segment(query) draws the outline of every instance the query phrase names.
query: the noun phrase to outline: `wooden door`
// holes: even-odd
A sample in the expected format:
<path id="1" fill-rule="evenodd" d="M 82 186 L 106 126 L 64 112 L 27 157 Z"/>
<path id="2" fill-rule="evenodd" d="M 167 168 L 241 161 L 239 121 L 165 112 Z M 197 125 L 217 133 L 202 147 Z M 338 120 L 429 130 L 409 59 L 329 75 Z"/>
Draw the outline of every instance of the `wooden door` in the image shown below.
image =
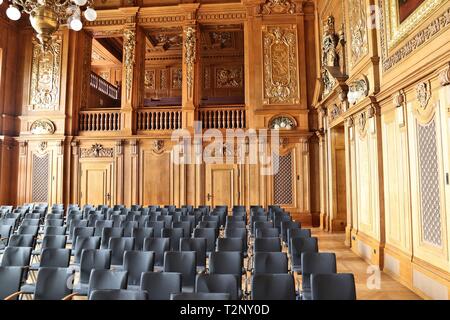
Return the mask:
<path id="1" fill-rule="evenodd" d="M 111 185 L 113 169 L 113 164 L 109 162 L 86 162 L 81 164 L 81 172 L 80 195 L 80 201 L 81 205 L 88 204 L 98 205 L 103 204 L 111 206 L 113 200 L 112 197 L 112 183 Z"/>
<path id="2" fill-rule="evenodd" d="M 229 209 L 234 205 L 239 204 L 239 198 L 240 194 L 239 189 L 239 170 L 237 165 L 231 164 L 208 164 L 206 167 L 206 197 L 205 202 L 213 207 L 220 205 L 227 205 Z"/>

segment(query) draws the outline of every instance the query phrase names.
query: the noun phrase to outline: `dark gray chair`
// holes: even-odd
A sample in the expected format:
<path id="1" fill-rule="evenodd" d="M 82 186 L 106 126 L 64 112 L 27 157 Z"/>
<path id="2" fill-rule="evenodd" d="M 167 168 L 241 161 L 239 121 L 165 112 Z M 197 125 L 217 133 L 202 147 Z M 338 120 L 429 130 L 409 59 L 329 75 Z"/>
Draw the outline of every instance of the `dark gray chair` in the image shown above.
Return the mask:
<path id="1" fill-rule="evenodd" d="M 91 270 L 106 270 L 110 268 L 111 264 L 111 250 L 100 249 L 86 249 L 82 251 L 80 263 L 80 273 L 79 282 L 74 289 L 78 294 L 86 295 L 88 290 L 88 286 Z"/>
<path id="2" fill-rule="evenodd" d="M 119 266 L 123 265 L 124 252 L 126 251 L 130 251 L 134 249 L 134 245 L 135 239 L 131 237 L 112 237 L 111 239 L 110 237 L 109 249 L 110 249 L 112 253 L 111 260 L 111 264 L 114 265 Z"/>
<path id="3" fill-rule="evenodd" d="M 101 237 L 103 233 L 103 229 L 106 227 L 111 228 L 113 227 L 113 221 L 111 220 L 97 220 L 95 223 L 95 229 L 94 236 L 98 236 Z"/>
<path id="4" fill-rule="evenodd" d="M 172 294 L 181 293 L 182 289 L 182 277 L 181 273 L 167 272 L 148 272 L 142 274 L 141 278 L 141 282 L 140 289 L 147 292 L 149 300 L 170 300 L 170 295 Z"/>
<path id="5" fill-rule="evenodd" d="M 81 255 L 83 250 L 86 249 L 99 249 L 100 247 L 100 237 L 96 236 L 86 236 L 88 237 L 78 236 L 77 239 L 73 252 L 74 257 L 74 261 L 76 264 L 80 263 Z"/>
<path id="6" fill-rule="evenodd" d="M 256 234 L 256 238 L 274 238 L 279 237 L 279 230 L 276 228 L 257 228 L 256 231 L 255 236 Z"/>
<path id="7" fill-rule="evenodd" d="M 0 269 L 0 301 L 11 295 L 19 291 L 22 281 L 24 268 L 15 266 L 3 267 L 3 265 Z"/>
<path id="8" fill-rule="evenodd" d="M 291 248 L 290 252 L 291 258 L 292 269 L 294 272 L 301 273 L 301 259 L 302 253 L 307 252 L 318 252 L 318 240 L 314 236 L 309 238 L 291 238 L 291 242 L 289 247 Z M 300 229 L 291 229 L 294 230 L 302 230 Z"/>
<path id="9" fill-rule="evenodd" d="M 217 241 L 217 251 L 236 251 L 242 253 L 244 249 L 243 242 L 241 238 L 218 238 Z"/>
<path id="10" fill-rule="evenodd" d="M 239 286 L 237 278 L 233 275 L 227 274 L 201 274 L 197 275 L 195 288 L 195 292 L 200 293 L 228 293 L 230 296 L 230 300 L 239 300 Z"/>
<path id="11" fill-rule="evenodd" d="M 44 226 L 47 227 L 62 227 L 64 224 L 64 220 L 62 219 L 46 219 L 44 223 Z"/>
<path id="12" fill-rule="evenodd" d="M 206 268 L 206 259 L 207 251 L 206 253 L 207 240 L 204 238 L 183 238 L 180 242 L 180 251 L 195 251 L 196 253 L 197 272 L 203 272 Z"/>
<path id="13" fill-rule="evenodd" d="M 9 237 L 11 236 L 13 228 L 9 225 L 0 225 L 0 250 L 4 250 L 4 249 L 8 244 Z"/>
<path id="14" fill-rule="evenodd" d="M 41 245 L 41 249 L 46 248 L 60 248 L 62 249 L 66 247 L 67 240 L 67 236 L 63 235 L 47 235 L 43 237 Z"/>
<path id="15" fill-rule="evenodd" d="M 171 300 L 202 300 L 200 301 L 207 300 L 230 300 L 230 295 L 227 293 L 181 293 L 177 294 L 171 294 L 170 299 Z"/>
<path id="16" fill-rule="evenodd" d="M 170 238 L 145 238 L 144 241 L 143 251 L 152 251 L 155 253 L 155 257 L 154 262 L 155 269 L 161 270 L 164 265 L 164 254 L 165 252 L 170 250 Z"/>
<path id="17" fill-rule="evenodd" d="M 36 238 L 32 235 L 11 235 L 8 241 L 8 247 L 34 247 Z"/>
<path id="18" fill-rule="evenodd" d="M 154 252 L 150 251 L 125 251 L 123 261 L 123 270 L 128 272 L 128 286 L 136 286 L 140 284 L 141 278 L 142 273 L 149 272 L 153 272 L 154 264 Z"/>
<path id="19" fill-rule="evenodd" d="M 4 267 L 15 266 L 21 267 L 25 267 L 29 266 L 31 257 L 32 249 L 31 247 L 14 247 L 8 246 L 5 250 L 1 262 L 0 266 Z"/>
<path id="20" fill-rule="evenodd" d="M 33 235 L 35 238 L 37 235 L 39 230 L 39 226 L 20 226 L 18 229 L 17 234 L 20 235 Z"/>
<path id="21" fill-rule="evenodd" d="M 129 290 L 115 289 L 109 290 L 93 290 L 89 296 L 89 300 L 148 300 L 148 295 L 146 291 Z"/>
<path id="22" fill-rule="evenodd" d="M 311 236 L 311 230 L 309 229 L 302 229 L 295 228 L 291 229 L 288 229 L 287 232 L 287 242 L 289 253 L 291 253 L 291 247 L 290 249 L 291 239 L 296 238 L 310 238 Z"/>
<path id="23" fill-rule="evenodd" d="M 144 227 L 140 227 L 138 228 L 134 228 L 131 236 L 135 238 L 135 250 L 143 250 L 143 247 L 145 238 L 152 237 L 154 236 L 154 232 L 153 228 Z"/>
<path id="24" fill-rule="evenodd" d="M 182 292 L 193 292 L 195 283 L 196 271 L 196 251 L 184 252 L 180 252 L 166 251 L 164 257 L 164 272 L 177 272 L 182 274 Z"/>
<path id="25" fill-rule="evenodd" d="M 311 300 L 311 274 L 336 274 L 336 257 L 334 253 L 324 253 L 304 252 L 301 257 L 302 279 L 302 300 Z"/>
<path id="26" fill-rule="evenodd" d="M 148 221 L 146 226 L 152 228 L 153 228 L 154 231 L 153 236 L 156 237 L 161 237 L 162 232 L 161 234 L 163 227 L 164 229 L 164 221 Z"/>
<path id="27" fill-rule="evenodd" d="M 299 222 L 291 221 L 282 221 L 281 224 L 281 233 L 282 241 L 286 243 L 287 243 L 287 235 L 288 229 L 293 229 L 298 228 L 296 229 L 301 229 L 301 225 Z"/>
<path id="28" fill-rule="evenodd" d="M 163 228 L 161 234 L 163 238 L 170 238 L 170 250 L 175 251 L 179 251 L 180 243 L 180 239 L 184 237 L 184 229 L 182 228 Z"/>
<path id="29" fill-rule="evenodd" d="M 257 221 L 252 224 L 253 229 L 253 234 L 256 235 L 256 230 L 259 229 L 269 228 L 273 228 L 274 226 L 272 221 Z"/>
<path id="30" fill-rule="evenodd" d="M 34 294 L 34 300 L 60 300 L 72 293 L 73 283 L 73 272 L 66 268 L 62 268 L 42 267 L 38 271 Z"/>
<path id="31" fill-rule="evenodd" d="M 74 229 L 72 243 L 72 247 L 76 248 L 76 242 L 78 237 L 89 237 L 94 235 L 94 227 L 77 227 Z"/>
<path id="32" fill-rule="evenodd" d="M 241 228 L 231 229 L 226 228 L 224 233 L 224 237 L 227 238 L 239 238 L 242 240 L 244 249 L 244 257 L 248 256 L 247 255 L 248 248 L 247 239 L 247 231 L 245 228 Z"/>
<path id="33" fill-rule="evenodd" d="M 254 274 L 267 273 L 267 274 L 288 273 L 288 263 L 287 254 L 283 252 L 255 252 L 254 261 Z"/>
<path id="34" fill-rule="evenodd" d="M 23 227 L 30 226 L 39 226 L 41 221 L 38 217 L 38 219 L 23 219 L 21 223 L 22 228 Z"/>
<path id="35" fill-rule="evenodd" d="M 294 278 L 292 274 L 255 274 L 252 279 L 251 300 L 295 300 L 296 296 Z"/>
<path id="36" fill-rule="evenodd" d="M 173 221 L 173 217 L 169 215 L 160 215 L 162 216 L 157 216 L 157 220 L 156 221 L 164 222 L 164 228 L 170 228 L 171 225 Z"/>
<path id="37" fill-rule="evenodd" d="M 75 218 L 70 221 L 69 230 L 69 236 L 68 243 L 72 243 L 72 242 L 74 238 L 74 230 L 78 227 L 87 227 L 87 220 L 77 219 L 79 218 Z"/>
<path id="38" fill-rule="evenodd" d="M 104 227 L 102 232 L 101 245 L 101 249 L 108 249 L 109 247 L 109 242 L 111 238 L 122 237 L 123 235 L 123 228 L 119 227 L 114 227 L 110 228 L 108 227 Z"/>
<path id="39" fill-rule="evenodd" d="M 238 279 L 238 283 L 242 283 L 243 265 L 243 260 L 242 253 L 238 252 L 226 251 L 222 251 L 218 252 L 211 252 L 209 260 L 209 274 L 229 274 L 233 275 Z"/>
<path id="40" fill-rule="evenodd" d="M 44 236 L 51 235 L 65 235 L 66 233 L 66 227 L 64 226 L 46 226 L 44 229 Z"/>
<path id="41" fill-rule="evenodd" d="M 37 270 L 42 267 L 57 268 L 68 268 L 69 266 L 71 255 L 71 249 L 51 248 L 43 248 L 40 257 L 40 262 L 30 266 L 30 270 Z"/>
<path id="42" fill-rule="evenodd" d="M 126 289 L 128 280 L 127 281 L 128 275 L 128 271 L 104 270 L 95 269 L 91 271 L 89 280 L 88 295 L 90 297 L 91 292 L 95 290 L 116 289 Z"/>
<path id="43" fill-rule="evenodd" d="M 178 228 L 182 228 L 183 230 L 183 237 L 186 238 L 190 238 L 191 236 L 191 223 L 187 221 L 184 222 L 180 221 L 178 222 L 173 222 L 172 224 L 172 228 L 176 229 Z"/>
<path id="44" fill-rule="evenodd" d="M 124 233 L 123 236 L 126 237 L 131 237 L 132 235 L 133 229 L 138 227 L 139 225 L 137 221 L 126 221 L 122 223 L 122 228 L 124 229 Z"/>
<path id="45" fill-rule="evenodd" d="M 215 251 L 216 240 L 218 237 L 218 230 L 214 228 L 195 228 L 193 234 L 195 239 L 196 238 L 203 238 L 207 239 L 207 253 L 209 253 Z"/>
<path id="46" fill-rule="evenodd" d="M 135 221 L 138 222 L 138 228 L 144 228 L 146 225 L 147 221 L 149 221 L 149 216 L 147 215 L 141 215 L 139 216 L 135 216 Z"/>
<path id="47" fill-rule="evenodd" d="M 281 242 L 280 240 L 277 236 L 276 238 L 256 238 L 254 241 L 254 252 L 281 252 Z"/>
<path id="48" fill-rule="evenodd" d="M 311 274 L 311 292 L 312 300 L 356 300 L 356 291 L 355 284 L 354 275 L 349 273 L 343 273 L 339 274 Z"/>

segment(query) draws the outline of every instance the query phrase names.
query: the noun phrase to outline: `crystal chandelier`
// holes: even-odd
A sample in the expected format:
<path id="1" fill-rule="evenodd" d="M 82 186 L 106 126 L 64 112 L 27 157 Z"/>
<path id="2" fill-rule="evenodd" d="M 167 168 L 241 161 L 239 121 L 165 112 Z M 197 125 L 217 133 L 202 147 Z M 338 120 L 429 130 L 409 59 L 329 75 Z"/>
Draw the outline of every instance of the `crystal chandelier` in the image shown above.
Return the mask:
<path id="1" fill-rule="evenodd" d="M 8 0 L 10 5 L 6 12 L 8 18 L 15 21 L 20 19 L 22 12 L 29 14 L 30 22 L 36 33 L 36 36 L 42 46 L 43 50 L 46 51 L 51 47 L 52 37 L 55 32 L 59 29 L 60 24 L 68 24 L 71 29 L 77 31 L 81 30 L 83 25 L 81 20 L 82 12 L 87 21 L 94 21 L 97 17 L 97 12 L 92 8 L 93 0 Z M 0 0 L 0 6 L 4 1 Z"/>

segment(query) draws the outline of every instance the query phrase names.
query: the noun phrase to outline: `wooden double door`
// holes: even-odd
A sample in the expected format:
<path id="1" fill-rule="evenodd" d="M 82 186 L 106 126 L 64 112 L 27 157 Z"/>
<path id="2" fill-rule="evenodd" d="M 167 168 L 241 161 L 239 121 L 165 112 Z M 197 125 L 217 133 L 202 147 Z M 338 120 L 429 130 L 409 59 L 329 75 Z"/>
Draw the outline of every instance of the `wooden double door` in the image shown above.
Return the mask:
<path id="1" fill-rule="evenodd" d="M 240 203 L 240 172 L 237 164 L 206 164 L 205 191 L 205 203 L 213 207 L 220 205 L 226 205 L 231 209 L 233 205 L 236 205 Z"/>

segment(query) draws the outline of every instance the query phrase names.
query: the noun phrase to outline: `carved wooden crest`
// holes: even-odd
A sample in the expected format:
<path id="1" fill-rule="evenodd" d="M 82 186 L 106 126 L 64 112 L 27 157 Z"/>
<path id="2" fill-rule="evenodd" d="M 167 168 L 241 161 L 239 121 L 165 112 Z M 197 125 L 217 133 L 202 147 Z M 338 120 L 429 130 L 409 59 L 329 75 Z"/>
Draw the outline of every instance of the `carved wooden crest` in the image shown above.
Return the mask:
<path id="1" fill-rule="evenodd" d="M 154 152 L 159 154 L 163 152 L 164 144 L 164 140 L 156 140 L 154 141 L 153 142 L 153 147 L 152 149 Z"/>
<path id="2" fill-rule="evenodd" d="M 426 82 L 422 82 L 417 85 L 416 90 L 416 97 L 418 101 L 420 106 L 422 109 L 426 109 L 426 108 L 431 97 L 431 88 L 430 84 Z"/>
<path id="3" fill-rule="evenodd" d="M 37 120 L 32 123 L 30 127 L 30 132 L 33 134 L 38 135 L 53 134 L 55 131 L 55 126 L 52 121 L 51 121 L 47 119 L 40 119 L 42 120 Z"/>
<path id="4" fill-rule="evenodd" d="M 291 0 L 266 0 L 265 3 L 261 4 L 260 7 L 260 13 L 263 14 L 284 14 L 288 13 L 291 14 L 295 13 L 296 7 L 295 3 Z"/>
<path id="5" fill-rule="evenodd" d="M 96 143 L 90 148 L 81 148 L 81 152 L 80 154 L 81 158 L 87 158 L 94 157 L 92 158 L 105 157 L 113 157 L 114 155 L 114 149 L 112 148 L 104 148 L 103 145 Z"/>
<path id="6" fill-rule="evenodd" d="M 365 97 L 368 95 L 369 89 L 369 85 L 368 80 L 366 76 L 363 76 L 361 79 L 354 81 L 349 85 L 348 100 L 351 104 L 353 104 L 357 103 L 360 99 Z"/>

